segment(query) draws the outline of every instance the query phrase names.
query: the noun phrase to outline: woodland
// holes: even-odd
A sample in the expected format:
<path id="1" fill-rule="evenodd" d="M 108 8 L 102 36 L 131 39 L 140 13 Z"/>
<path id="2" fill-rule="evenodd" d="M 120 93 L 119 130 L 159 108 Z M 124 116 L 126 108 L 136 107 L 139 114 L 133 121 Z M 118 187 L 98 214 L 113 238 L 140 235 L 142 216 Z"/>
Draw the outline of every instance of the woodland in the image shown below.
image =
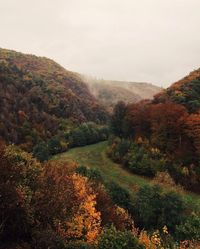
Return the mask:
<path id="1" fill-rule="evenodd" d="M 200 69 L 192 72 L 181 80 L 162 90 L 151 99 L 138 99 L 132 103 L 120 101 L 111 105 L 98 99 L 90 92 L 90 87 L 79 74 L 67 70 L 48 58 L 38 57 L 0 48 L 0 241 L 0 248 L 5 249 L 167 249 L 200 249 Z M 106 147 L 98 169 L 89 165 L 94 163 L 90 159 L 89 150 L 84 152 L 88 164 L 80 164 L 77 159 L 78 151 L 72 159 L 67 156 L 72 150 L 103 143 Z M 126 187 L 114 180 L 115 164 L 131 176 L 137 176 L 152 183 Z M 113 177 L 108 178 L 101 172 L 101 168 L 108 168 L 107 161 L 112 162 Z M 100 153 L 96 150 L 95 159 L 100 161 Z M 185 198 L 187 193 L 191 199 Z M 191 197 L 195 195 L 195 201 Z"/>

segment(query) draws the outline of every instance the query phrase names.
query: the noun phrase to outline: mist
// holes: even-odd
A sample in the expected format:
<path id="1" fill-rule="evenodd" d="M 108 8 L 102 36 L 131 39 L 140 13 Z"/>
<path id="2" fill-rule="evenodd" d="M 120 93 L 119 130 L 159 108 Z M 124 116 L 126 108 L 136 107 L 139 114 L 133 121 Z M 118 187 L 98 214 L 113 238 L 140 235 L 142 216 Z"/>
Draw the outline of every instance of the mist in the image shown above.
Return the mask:
<path id="1" fill-rule="evenodd" d="M 166 87 L 183 77 L 191 71 L 200 67 L 200 34 L 199 30 L 200 20 L 199 9 L 200 11 L 200 0 L 124 0 L 33 0 L 1 0 L 0 17 L 0 22 L 1 38 L 0 47 L 48 57 L 53 59 L 69 70 L 75 71 L 87 75 L 110 80 L 116 80 L 142 82 L 149 82 L 159 86 Z"/>

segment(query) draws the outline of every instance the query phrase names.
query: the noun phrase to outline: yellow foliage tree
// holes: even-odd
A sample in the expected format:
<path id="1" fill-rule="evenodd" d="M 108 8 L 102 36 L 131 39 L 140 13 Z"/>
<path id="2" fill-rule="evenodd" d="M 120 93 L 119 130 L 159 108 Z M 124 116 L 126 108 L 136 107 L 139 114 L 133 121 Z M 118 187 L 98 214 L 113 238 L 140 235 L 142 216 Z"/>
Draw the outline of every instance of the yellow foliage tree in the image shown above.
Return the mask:
<path id="1" fill-rule="evenodd" d="M 96 196 L 89 184 L 86 178 L 79 175 L 73 172 L 75 165 L 71 163 L 59 163 L 51 162 L 46 165 L 40 177 L 40 190 L 35 197 L 35 206 L 39 221 L 47 226 L 51 225 L 61 237 L 67 241 L 70 241 L 71 239 L 82 240 L 89 242 L 94 242 L 100 231 L 100 225 L 101 221 L 99 212 L 97 212 L 95 207 L 96 203 Z"/>

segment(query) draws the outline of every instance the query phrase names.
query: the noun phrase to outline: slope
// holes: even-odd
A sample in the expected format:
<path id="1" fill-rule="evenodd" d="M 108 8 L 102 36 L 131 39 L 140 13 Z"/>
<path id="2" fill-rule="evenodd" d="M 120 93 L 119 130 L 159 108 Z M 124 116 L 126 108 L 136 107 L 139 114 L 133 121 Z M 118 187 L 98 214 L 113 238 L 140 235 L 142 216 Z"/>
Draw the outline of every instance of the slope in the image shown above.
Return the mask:
<path id="1" fill-rule="evenodd" d="M 106 154 L 107 142 L 101 142 L 96 144 L 72 149 L 65 153 L 59 154 L 53 157 L 53 160 L 61 159 L 66 160 L 70 159 L 76 162 L 80 165 L 83 165 L 91 168 L 95 168 L 99 169 L 106 182 L 112 181 L 118 184 L 122 187 L 128 190 L 133 197 L 138 188 L 147 184 L 152 184 L 152 181 L 148 178 L 139 176 L 131 173 L 122 168 L 122 166 L 113 162 L 108 158 Z M 200 210 L 200 196 L 189 192 L 184 192 L 183 194 L 187 201 L 199 206 Z"/>
<path id="2" fill-rule="evenodd" d="M 173 84 L 168 88 L 157 95 L 155 97 L 154 101 L 155 103 L 162 102 L 173 102 L 184 105 L 189 111 L 190 112 L 194 113 L 199 111 L 200 107 L 200 69 L 199 69 L 192 72 L 188 75 L 182 79 L 178 81 Z"/>
<path id="3" fill-rule="evenodd" d="M 22 143 L 26 140 L 27 136 L 32 137 L 28 142 L 33 143 L 40 137 L 43 138 L 49 137 L 58 132 L 61 123 L 67 120 L 74 122 L 90 121 L 103 122 L 107 119 L 107 114 L 103 107 L 98 104 L 96 100 L 78 74 L 68 71 L 53 61 L 47 58 L 24 54 L 6 49 L 0 49 L 0 133 L 0 137 L 9 142 Z"/>
<path id="4" fill-rule="evenodd" d="M 139 101 L 143 99 L 152 99 L 154 95 L 161 91 L 161 88 L 158 87 L 154 85 L 147 83 L 125 82 L 121 81 L 117 81 L 99 80 L 92 78 L 84 76 L 83 75 L 83 80 L 88 84 L 89 88 L 95 97 L 101 102 L 108 106 L 113 106 L 119 101 L 123 101 L 126 103 L 134 103 Z"/>

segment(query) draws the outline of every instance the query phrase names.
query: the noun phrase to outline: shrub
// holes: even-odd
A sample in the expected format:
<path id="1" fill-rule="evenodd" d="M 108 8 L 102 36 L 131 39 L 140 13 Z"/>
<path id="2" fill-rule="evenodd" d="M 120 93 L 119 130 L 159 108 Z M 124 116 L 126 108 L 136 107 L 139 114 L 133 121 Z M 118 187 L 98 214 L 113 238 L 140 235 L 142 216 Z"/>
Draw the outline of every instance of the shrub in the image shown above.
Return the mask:
<path id="1" fill-rule="evenodd" d="M 34 157 L 35 157 L 41 162 L 43 162 L 49 159 L 50 154 L 49 151 L 47 144 L 44 142 L 37 144 L 33 149 L 33 153 Z"/>
<path id="2" fill-rule="evenodd" d="M 86 177 L 91 180 L 95 181 L 96 182 L 102 182 L 103 180 L 103 178 L 100 171 L 99 170 L 94 168 L 95 169 L 91 169 L 84 166 L 79 166 L 76 170 L 77 173 L 82 175 Z"/>
<path id="3" fill-rule="evenodd" d="M 106 184 L 106 188 L 108 192 L 109 195 L 114 203 L 128 210 L 131 210 L 131 206 L 132 206 L 131 202 L 131 198 L 129 192 L 125 189 L 121 187 L 117 184 L 113 182 L 109 182 L 111 183 Z"/>
<path id="4" fill-rule="evenodd" d="M 183 200 L 180 195 L 174 192 L 163 192 L 159 186 L 143 186 L 138 192 L 134 201 L 133 210 L 133 216 L 135 220 L 137 225 L 138 225 L 142 228 L 149 229 L 161 229 L 165 224 L 170 230 L 170 231 L 174 232 L 176 225 L 180 225 L 185 209 L 185 204 Z"/>
<path id="5" fill-rule="evenodd" d="M 181 223 L 181 224 L 176 227 L 176 237 L 180 240 L 200 240 L 200 216 L 196 215 L 192 215 L 184 219 Z"/>
<path id="6" fill-rule="evenodd" d="M 127 231 L 119 231 L 113 226 L 110 227 L 112 228 L 107 228 L 103 230 L 102 234 L 100 236 L 98 245 L 98 249 L 132 249 L 130 248 L 137 249 L 144 249 L 144 247 L 138 243 L 138 239 L 134 237 L 132 233 Z"/>

